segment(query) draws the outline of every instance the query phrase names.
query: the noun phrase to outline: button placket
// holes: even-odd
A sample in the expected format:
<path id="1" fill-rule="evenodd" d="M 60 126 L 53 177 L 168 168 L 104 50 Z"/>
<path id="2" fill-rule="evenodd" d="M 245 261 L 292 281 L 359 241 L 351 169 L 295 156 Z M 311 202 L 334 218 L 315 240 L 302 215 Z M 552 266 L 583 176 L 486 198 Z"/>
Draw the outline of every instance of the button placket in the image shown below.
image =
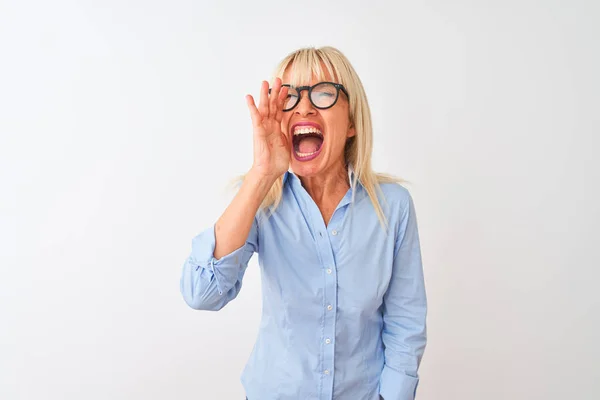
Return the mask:
<path id="1" fill-rule="evenodd" d="M 300 191 L 303 200 L 308 221 L 313 232 L 317 251 L 323 268 L 326 272 L 323 276 L 323 312 L 321 346 L 321 369 L 324 379 L 320 398 L 333 398 L 333 382 L 335 367 L 335 339 L 337 302 L 337 282 L 335 258 L 335 249 L 339 243 L 338 226 L 344 214 L 339 209 L 335 211 L 331 222 L 331 228 L 327 227 L 316 205 L 305 191 Z M 334 228 L 336 232 L 334 235 L 330 230 Z"/>
<path id="2" fill-rule="evenodd" d="M 334 366 L 335 362 L 334 358 L 335 352 L 333 337 L 335 336 L 337 286 L 334 246 L 331 239 L 330 230 L 325 227 L 323 236 L 319 235 L 317 242 L 318 250 L 325 268 L 324 281 L 324 324 L 322 334 L 322 372 L 326 379 L 323 388 L 324 392 L 322 394 L 327 398 L 332 394 L 333 384 Z"/>

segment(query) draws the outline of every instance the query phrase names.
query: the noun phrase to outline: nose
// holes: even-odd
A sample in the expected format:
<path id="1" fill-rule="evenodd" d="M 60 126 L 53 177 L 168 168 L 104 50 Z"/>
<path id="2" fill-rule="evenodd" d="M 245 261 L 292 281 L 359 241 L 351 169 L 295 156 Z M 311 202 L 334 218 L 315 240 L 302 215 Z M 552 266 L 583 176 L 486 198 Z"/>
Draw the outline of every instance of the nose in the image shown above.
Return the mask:
<path id="1" fill-rule="evenodd" d="M 300 96 L 300 100 L 296 107 L 294 112 L 302 116 L 312 115 L 316 115 L 316 110 L 310 101 L 308 94 L 308 91 L 304 91 Z"/>

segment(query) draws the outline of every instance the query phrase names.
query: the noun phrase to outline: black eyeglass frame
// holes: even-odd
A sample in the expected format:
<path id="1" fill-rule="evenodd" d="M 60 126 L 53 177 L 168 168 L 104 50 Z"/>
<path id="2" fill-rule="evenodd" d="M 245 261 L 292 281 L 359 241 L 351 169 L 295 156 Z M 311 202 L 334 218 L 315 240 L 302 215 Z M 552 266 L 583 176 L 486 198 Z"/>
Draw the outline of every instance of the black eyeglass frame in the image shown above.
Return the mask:
<path id="1" fill-rule="evenodd" d="M 298 94 L 297 100 L 293 106 L 287 109 L 282 110 L 285 112 L 291 111 L 293 109 L 299 104 L 302 95 L 301 91 L 307 90 L 309 98 L 310 103 L 316 108 L 322 110 L 328 109 L 334 106 L 337 102 L 339 98 L 339 93 L 341 89 L 348 99 L 349 97 L 348 93 L 343 85 L 335 82 L 323 81 L 325 82 L 319 82 L 312 86 L 305 86 L 293 87 L 288 84 L 283 84 L 282 87 L 286 87 L 295 89 Z M 336 97 L 334 101 L 330 106 L 324 107 L 317 106 L 313 101 L 311 96 L 314 88 L 323 84 L 329 84 L 333 85 L 336 89 Z M 271 89 L 269 89 L 269 94 L 271 93 Z"/>

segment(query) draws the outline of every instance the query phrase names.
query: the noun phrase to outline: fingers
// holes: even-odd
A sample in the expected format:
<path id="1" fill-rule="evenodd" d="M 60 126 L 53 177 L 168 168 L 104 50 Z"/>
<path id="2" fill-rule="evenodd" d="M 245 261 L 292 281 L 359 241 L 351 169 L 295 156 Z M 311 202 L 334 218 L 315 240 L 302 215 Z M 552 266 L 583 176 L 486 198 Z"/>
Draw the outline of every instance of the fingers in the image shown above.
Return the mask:
<path id="1" fill-rule="evenodd" d="M 269 114 L 269 96 L 268 92 L 269 88 L 269 84 L 267 81 L 263 81 L 261 86 L 260 97 L 260 102 L 258 108 L 262 116 L 268 116 Z"/>
<path id="2" fill-rule="evenodd" d="M 250 94 L 246 96 L 248 106 L 251 113 L 252 120 L 254 125 L 260 124 L 265 118 L 274 119 L 279 122 L 282 120 L 283 114 L 283 107 L 288 95 L 288 87 L 282 86 L 282 82 L 280 78 L 275 78 L 273 87 L 269 94 L 269 84 L 266 80 L 262 82 L 260 93 L 260 102 L 257 108 L 255 104 L 254 99 Z"/>
<path id="3" fill-rule="evenodd" d="M 260 125 L 262 121 L 262 117 L 257 108 L 254 101 L 253 97 L 250 95 L 246 95 L 246 100 L 251 116 L 253 126 L 256 127 L 260 126 Z"/>
<path id="4" fill-rule="evenodd" d="M 288 91 L 288 87 L 284 85 L 281 89 L 278 99 L 277 112 L 275 117 L 276 121 L 281 122 L 281 121 L 283 117 L 283 111 L 284 105 L 287 100 Z"/>
<path id="5" fill-rule="evenodd" d="M 273 87 L 270 94 L 269 103 L 269 117 L 271 118 L 275 118 L 278 110 L 278 102 L 281 86 L 282 83 L 280 78 L 275 78 Z"/>

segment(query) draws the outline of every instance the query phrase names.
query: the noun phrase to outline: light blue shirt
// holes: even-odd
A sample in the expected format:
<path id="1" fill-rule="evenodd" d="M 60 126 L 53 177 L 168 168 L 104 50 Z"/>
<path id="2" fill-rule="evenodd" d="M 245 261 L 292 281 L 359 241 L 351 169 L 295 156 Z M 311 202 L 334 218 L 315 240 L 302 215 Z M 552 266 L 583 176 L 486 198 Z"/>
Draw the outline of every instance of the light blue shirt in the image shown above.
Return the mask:
<path id="1" fill-rule="evenodd" d="M 418 381 L 418 369 L 426 344 L 426 297 L 415 208 L 409 192 L 401 184 L 380 184 L 385 199 L 379 198 L 389 225 L 387 235 L 363 186 L 350 188 L 335 210 L 327 227 L 316 204 L 293 173 L 286 172 L 284 178 L 282 202 L 274 213 L 267 218 L 262 212 L 257 213 L 245 245 L 220 259 L 214 259 L 215 238 L 213 226 L 193 238 L 191 253 L 183 267 L 180 289 L 187 304 L 196 310 L 219 310 L 238 295 L 249 260 L 254 252 L 258 253 L 262 284 L 262 316 L 257 340 L 241 377 L 248 400 L 378 400 L 380 395 L 386 400 L 414 400 Z"/>

